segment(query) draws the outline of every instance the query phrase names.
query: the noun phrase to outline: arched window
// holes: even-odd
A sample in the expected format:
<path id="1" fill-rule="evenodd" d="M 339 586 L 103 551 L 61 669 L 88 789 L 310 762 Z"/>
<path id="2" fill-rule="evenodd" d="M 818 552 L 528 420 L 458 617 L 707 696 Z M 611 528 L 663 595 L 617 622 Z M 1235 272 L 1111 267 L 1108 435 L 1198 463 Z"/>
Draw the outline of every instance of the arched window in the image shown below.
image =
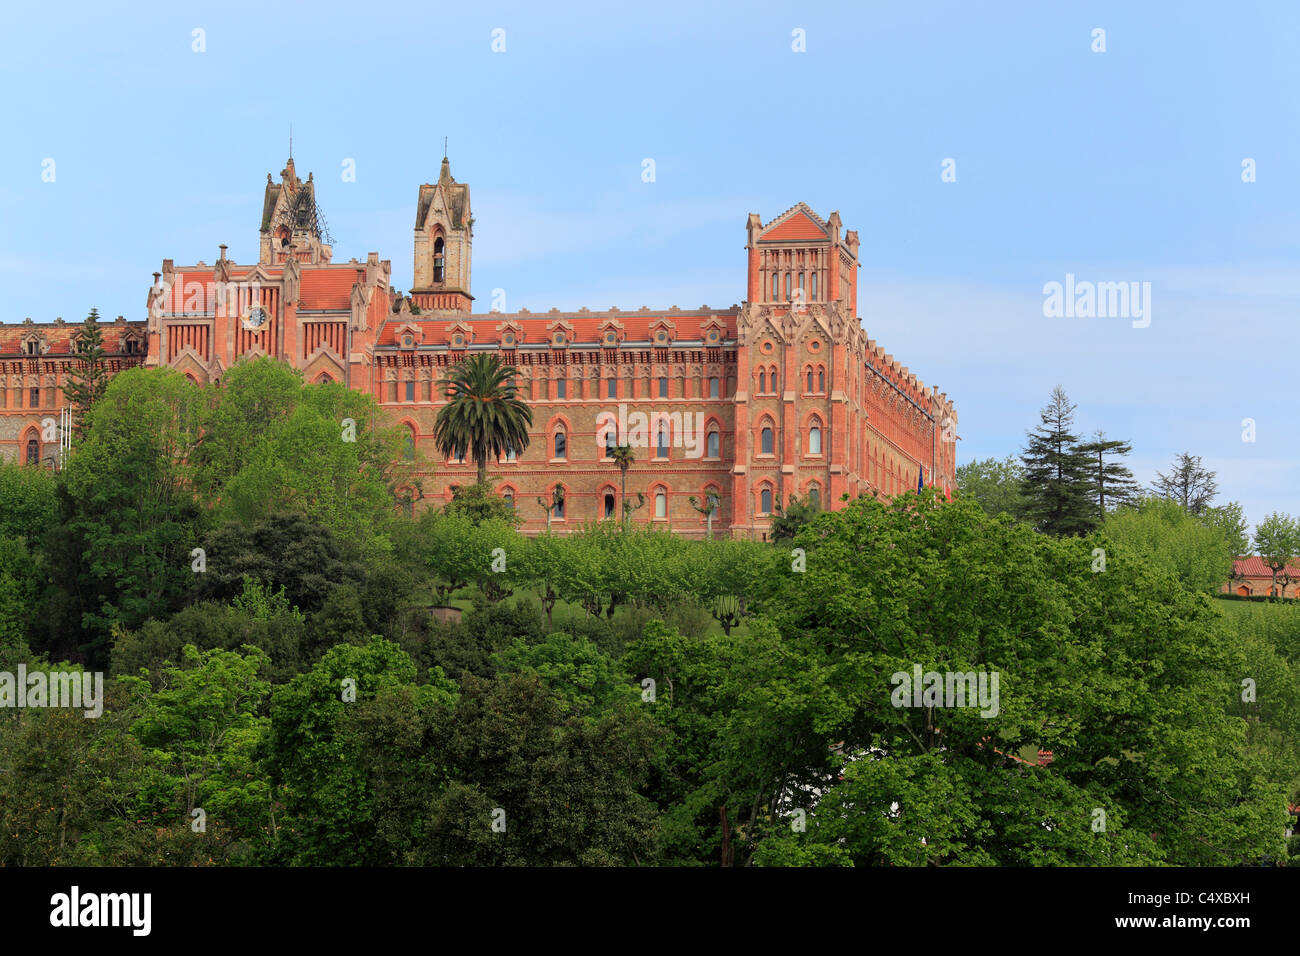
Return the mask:
<path id="1" fill-rule="evenodd" d="M 813 271 L 811 279 L 811 296 L 814 301 L 818 299 L 818 271 Z"/>
<path id="2" fill-rule="evenodd" d="M 607 491 L 603 497 L 603 517 L 610 518 L 614 517 L 616 504 L 614 494 Z"/>
<path id="3" fill-rule="evenodd" d="M 27 465 L 34 465 L 39 464 L 40 458 L 40 448 L 38 439 L 33 437 L 28 440 L 26 446 L 26 455 L 25 460 Z"/>
<path id="4" fill-rule="evenodd" d="M 760 454 L 773 454 L 774 440 L 773 428 L 769 425 L 765 425 L 761 431 L 760 440 Z"/>
<path id="5" fill-rule="evenodd" d="M 778 298 L 778 288 L 779 278 L 778 274 L 774 271 L 771 276 L 771 301 L 776 301 Z"/>
<path id="6" fill-rule="evenodd" d="M 405 434 L 404 451 L 404 458 L 409 461 L 415 457 L 415 433 L 414 429 L 408 427 Z"/>
<path id="7" fill-rule="evenodd" d="M 513 510 L 515 507 L 515 498 L 513 490 L 507 488 L 502 495 L 504 501 L 509 508 Z"/>
<path id="8" fill-rule="evenodd" d="M 787 271 L 785 275 L 785 298 L 789 301 L 792 297 L 792 290 L 791 273 Z"/>
<path id="9" fill-rule="evenodd" d="M 820 509 L 820 489 L 818 484 L 814 483 L 809 487 L 808 494 L 808 499 L 811 505 L 816 509 Z"/>
<path id="10" fill-rule="evenodd" d="M 668 458 L 669 435 L 667 423 L 661 421 L 658 428 L 657 437 L 656 457 L 661 458 Z"/>
<path id="11" fill-rule="evenodd" d="M 806 392 L 811 393 L 813 390 L 813 374 L 811 369 L 809 369 L 806 374 Z"/>
<path id="12" fill-rule="evenodd" d="M 567 498 L 561 498 L 558 502 L 553 498 L 552 500 L 554 507 L 552 515 L 554 519 L 564 519 L 565 515 L 566 502 Z"/>
<path id="13" fill-rule="evenodd" d="M 554 438 L 554 453 L 553 457 L 557 459 L 566 459 L 567 445 L 566 433 L 562 427 L 556 430 Z"/>
<path id="14" fill-rule="evenodd" d="M 825 374 L 824 369 L 819 368 L 818 373 L 818 393 L 824 393 L 825 389 Z"/>
<path id="15" fill-rule="evenodd" d="M 666 493 L 662 490 L 658 490 L 655 495 L 655 518 L 667 518 L 667 500 Z"/>
<path id="16" fill-rule="evenodd" d="M 822 451 L 822 432 L 819 424 L 814 423 L 809 430 L 808 451 L 810 455 L 819 455 Z"/>
<path id="17" fill-rule="evenodd" d="M 616 428 L 609 428 L 606 432 L 604 446 L 604 456 L 607 458 L 612 458 L 616 447 L 617 447 Z"/>
<path id="18" fill-rule="evenodd" d="M 318 377 L 316 381 L 317 384 L 325 384 L 332 383 L 333 379 L 328 373 L 322 372 Z"/>
<path id="19" fill-rule="evenodd" d="M 711 458 L 720 458 L 720 436 L 718 431 L 715 429 L 708 432 L 706 443 L 706 457 Z"/>
<path id="20" fill-rule="evenodd" d="M 765 370 L 760 370 L 759 381 L 759 386 L 758 390 L 759 394 L 764 394 L 766 391 L 766 374 Z"/>
<path id="21" fill-rule="evenodd" d="M 772 510 L 772 492 L 770 488 L 765 487 L 761 490 L 760 499 L 760 514 L 765 515 L 771 514 Z"/>
<path id="22" fill-rule="evenodd" d="M 435 241 L 434 246 L 434 282 L 444 282 L 445 270 L 444 241 L 442 237 L 438 237 Z"/>

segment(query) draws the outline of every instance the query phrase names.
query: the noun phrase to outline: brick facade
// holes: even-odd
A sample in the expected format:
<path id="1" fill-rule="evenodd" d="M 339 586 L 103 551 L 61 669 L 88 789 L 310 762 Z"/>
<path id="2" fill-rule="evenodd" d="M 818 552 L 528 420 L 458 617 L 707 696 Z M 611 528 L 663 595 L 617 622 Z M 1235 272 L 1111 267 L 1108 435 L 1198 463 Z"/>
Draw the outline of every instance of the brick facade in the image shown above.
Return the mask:
<path id="1" fill-rule="evenodd" d="M 621 475 L 606 453 L 606 444 L 632 443 L 637 457 L 627 476 L 628 497 L 646 496 L 632 520 L 702 537 L 707 521 L 687 500 L 717 495 L 714 533 L 759 537 L 767 532 L 773 508 L 797 493 L 836 507 L 843 493 L 895 494 L 923 483 L 949 489 L 955 485 L 956 411 L 945 395 L 926 386 L 865 333 L 856 313 L 859 236 L 842 230 L 838 212 L 824 220 L 802 202 L 764 224 L 756 214 L 747 220 L 747 301 L 727 308 L 529 313 L 472 312 L 471 284 L 472 218 L 469 187 L 454 180 L 444 158 L 438 181 L 418 190 L 414 242 L 414 288 L 406 296 L 390 287 L 391 263 L 370 252 L 365 262 L 333 263 L 314 216 L 314 181 L 299 181 L 291 159 L 275 184 L 268 175 L 256 265 L 236 265 L 221 246 L 215 263 L 180 267 L 165 259 L 147 295 L 147 321 L 109 323 L 105 337 L 113 370 L 135 364 L 174 366 L 198 383 L 217 381 L 233 362 L 255 355 L 271 355 L 302 370 L 308 382 L 334 380 L 368 392 L 410 433 L 415 452 L 428 466 L 421 478 L 424 505 L 448 501 L 452 486 L 474 481 L 474 464 L 438 461 L 432 435 L 441 397 L 436 383 L 454 363 L 475 350 L 497 351 L 519 370 L 519 384 L 535 415 L 530 446 L 512 460 L 489 463 L 489 478 L 499 493 L 511 495 L 529 533 L 544 528 L 547 515 L 537 499 L 564 485 L 566 506 L 551 524 L 560 529 L 618 512 Z M 31 431 L 60 406 L 75 325 L 35 325 L 0 326 L 0 455 L 25 460 Z M 34 380 L 42 386 L 41 407 L 26 406 Z"/>

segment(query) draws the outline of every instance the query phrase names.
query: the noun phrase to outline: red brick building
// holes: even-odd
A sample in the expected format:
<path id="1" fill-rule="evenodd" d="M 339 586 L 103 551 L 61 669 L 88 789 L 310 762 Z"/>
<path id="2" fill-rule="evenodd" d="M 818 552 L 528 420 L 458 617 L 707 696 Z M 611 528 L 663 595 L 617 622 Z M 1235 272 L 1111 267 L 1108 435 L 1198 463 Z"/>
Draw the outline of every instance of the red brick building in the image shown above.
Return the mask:
<path id="1" fill-rule="evenodd" d="M 494 488 L 513 499 L 529 532 L 545 527 L 544 500 L 562 485 L 566 500 L 551 522 L 558 528 L 617 514 L 621 474 L 606 452 L 616 444 L 633 444 L 637 460 L 628 473 L 628 496 L 645 495 L 632 519 L 700 537 L 707 521 L 687 500 L 717 496 L 714 532 L 756 537 L 766 533 L 773 510 L 797 494 L 836 507 L 842 494 L 894 494 L 923 484 L 952 488 L 957 414 L 947 396 L 928 387 L 866 334 L 856 314 L 859 236 L 843 229 L 838 212 L 824 220 L 802 202 L 764 224 L 756 214 L 748 217 L 745 302 L 725 308 L 558 312 L 475 312 L 471 290 L 473 222 L 468 185 L 454 181 L 445 158 L 437 182 L 419 186 L 414 233 L 414 288 L 406 295 L 390 287 L 391 263 L 370 252 L 365 262 L 335 263 L 316 214 L 314 181 L 298 179 L 291 158 L 276 184 L 268 174 L 256 264 L 237 265 L 221 246 L 215 263 L 179 267 L 165 259 L 148 293 L 146 321 L 109 323 L 105 338 L 113 370 L 135 364 L 174 366 L 197 383 L 217 381 L 232 363 L 250 356 L 271 355 L 302 370 L 308 382 L 337 381 L 369 392 L 410 434 L 410 448 L 429 465 L 422 479 L 425 503 L 449 500 L 452 486 L 473 481 L 474 464 L 438 460 L 431 433 L 442 399 L 436 382 L 458 361 L 479 349 L 496 352 L 519 369 L 519 385 L 535 416 L 530 447 L 488 467 Z M 0 327 L 0 453 L 10 460 L 48 459 L 48 425 L 59 409 L 76 325 L 35 325 Z"/>
<path id="2" fill-rule="evenodd" d="M 1275 584 L 1273 573 L 1259 555 L 1235 558 L 1231 580 L 1222 587 L 1222 592 L 1246 596 L 1275 596 L 1275 590 L 1279 596 L 1293 598 L 1300 594 L 1300 566 L 1290 565 L 1278 573 Z"/>

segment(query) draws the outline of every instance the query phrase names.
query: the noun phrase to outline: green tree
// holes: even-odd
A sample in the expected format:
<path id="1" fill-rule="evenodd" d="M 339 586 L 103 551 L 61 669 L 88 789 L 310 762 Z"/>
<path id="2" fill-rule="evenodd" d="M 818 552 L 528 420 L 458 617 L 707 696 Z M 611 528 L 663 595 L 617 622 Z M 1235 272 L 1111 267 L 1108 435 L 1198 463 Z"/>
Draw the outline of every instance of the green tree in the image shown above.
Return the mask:
<path id="1" fill-rule="evenodd" d="M 1237 552 L 1221 529 L 1209 526 L 1191 515 L 1175 502 L 1155 496 L 1136 500 L 1132 505 L 1119 508 L 1108 514 L 1103 526 L 1104 536 L 1121 550 L 1165 571 L 1189 590 L 1215 594 L 1229 577 Z"/>
<path id="2" fill-rule="evenodd" d="M 1040 412 L 1040 426 L 1027 434 L 1029 439 L 1022 457 L 1025 473 L 1022 487 L 1026 503 L 1026 517 L 1037 530 L 1057 536 L 1085 534 L 1097 525 L 1092 497 L 1090 460 L 1080 447 L 1078 436 L 1071 431 L 1076 405 L 1070 402 L 1063 389 L 1058 385 L 1053 391 L 1051 401 Z"/>
<path id="3" fill-rule="evenodd" d="M 1109 511 L 1132 500 L 1140 489 L 1130 470 L 1124 465 L 1123 459 L 1132 452 L 1131 444 L 1120 440 L 1107 439 L 1103 431 L 1098 429 L 1093 440 L 1080 446 L 1078 450 L 1089 458 L 1092 494 L 1096 502 L 1096 514 L 1099 521 L 1104 520 Z"/>
<path id="4" fill-rule="evenodd" d="M 791 495 L 788 505 L 784 506 L 778 500 L 774 507 L 775 514 L 771 522 L 771 537 L 774 542 L 790 540 L 821 511 L 819 504 L 811 500 L 801 499 L 796 495 Z"/>
<path id="5" fill-rule="evenodd" d="M 1185 452 L 1176 457 L 1168 474 L 1158 473 L 1152 489 L 1160 496 L 1177 502 L 1192 514 L 1200 516 L 1209 508 L 1217 494 L 1216 474 L 1203 466 L 1201 457 Z"/>
<path id="6" fill-rule="evenodd" d="M 1020 460 L 1011 455 L 1004 459 L 990 458 L 973 461 L 958 467 L 956 474 L 959 495 L 975 500 L 989 516 L 1006 513 L 1019 520 L 1025 516 L 1027 505 L 1023 492 L 1024 468 Z"/>
<path id="7" fill-rule="evenodd" d="M 434 427 L 435 442 L 442 455 L 459 458 L 472 457 L 477 467 L 477 482 L 481 485 L 487 481 L 487 457 L 498 457 L 510 450 L 521 454 L 528 446 L 533 412 L 517 394 L 515 380 L 517 369 L 502 363 L 499 357 L 486 353 L 476 353 L 456 365 L 442 384 L 448 402 L 439 410 Z"/>
<path id="8" fill-rule="evenodd" d="M 202 533 L 204 521 L 192 488 L 190 461 L 198 440 L 201 391 L 176 370 L 132 368 L 114 377 L 96 407 L 86 434 L 62 473 L 64 489 L 61 528 L 72 562 L 54 565 L 61 581 L 76 598 L 85 631 L 83 646 L 93 662 L 105 661 L 113 626 L 135 627 L 150 617 L 164 617 L 176 608 L 194 578 L 190 556 Z"/>
<path id="9" fill-rule="evenodd" d="M 109 381 L 109 371 L 104 358 L 103 340 L 97 309 L 92 308 L 82 325 L 73 350 L 74 362 L 68 372 L 63 389 L 66 400 L 72 411 L 74 433 L 79 440 L 84 434 L 94 405 L 103 397 Z"/>
<path id="10" fill-rule="evenodd" d="M 1234 556 L 1243 556 L 1249 553 L 1251 547 L 1249 530 L 1241 505 L 1234 501 L 1221 506 L 1210 507 L 1200 516 L 1206 524 L 1220 531 Z"/>
<path id="11" fill-rule="evenodd" d="M 1294 579 L 1289 571 L 1293 562 L 1300 553 L 1300 524 L 1288 514 L 1279 513 L 1275 511 L 1256 526 L 1254 537 L 1255 548 L 1272 574 L 1272 594 L 1278 597 L 1285 596 L 1285 589 Z"/>

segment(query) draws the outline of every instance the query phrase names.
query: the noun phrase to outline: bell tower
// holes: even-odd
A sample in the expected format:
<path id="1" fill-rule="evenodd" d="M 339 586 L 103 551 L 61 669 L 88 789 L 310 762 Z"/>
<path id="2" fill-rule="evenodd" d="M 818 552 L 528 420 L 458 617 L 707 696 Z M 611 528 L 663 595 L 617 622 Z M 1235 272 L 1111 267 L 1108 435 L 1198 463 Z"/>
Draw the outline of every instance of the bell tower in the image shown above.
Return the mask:
<path id="1" fill-rule="evenodd" d="M 472 218 L 469 185 L 456 182 L 450 173 L 449 160 L 444 155 L 437 183 L 420 185 L 414 236 L 414 260 L 412 302 L 422 310 L 469 312 L 472 306 L 471 283 Z"/>

